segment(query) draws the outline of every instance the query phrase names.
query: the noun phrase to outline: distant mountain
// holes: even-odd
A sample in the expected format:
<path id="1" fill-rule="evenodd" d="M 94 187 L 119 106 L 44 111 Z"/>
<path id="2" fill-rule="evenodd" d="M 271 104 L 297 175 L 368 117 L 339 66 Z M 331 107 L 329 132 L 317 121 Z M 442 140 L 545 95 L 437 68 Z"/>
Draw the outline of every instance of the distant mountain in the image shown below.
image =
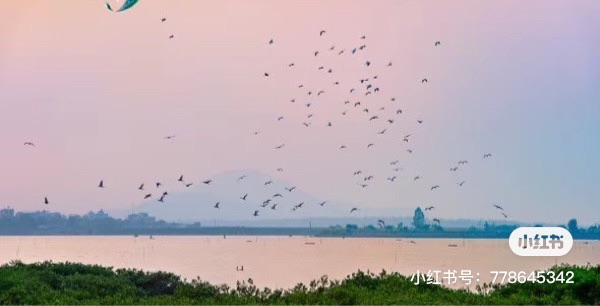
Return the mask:
<path id="1" fill-rule="evenodd" d="M 141 203 L 134 208 L 134 212 L 145 212 L 159 219 L 171 222 L 195 222 L 211 220 L 207 223 L 213 224 L 217 221 L 219 225 L 226 225 L 257 224 L 257 220 L 271 224 L 286 225 L 291 220 L 348 215 L 353 204 L 327 202 L 323 207 L 318 204 L 328 199 L 320 199 L 308 193 L 297 187 L 290 192 L 285 188 L 293 188 L 293 184 L 277 179 L 256 170 L 248 170 L 225 173 L 211 178 L 210 184 L 196 182 L 187 189 L 182 182 L 182 188 L 175 191 L 169 191 L 163 202 L 157 201 L 162 189 L 157 195 Z M 124 209 L 123 211 L 111 211 L 111 215 L 118 217 L 124 217 L 133 211 Z M 293 210 L 294 206 L 304 202 L 301 208 Z M 266 207 L 261 207 L 265 201 L 271 199 Z M 253 216 L 255 210 L 259 211 L 259 217 Z M 217 202 L 221 203 L 218 209 L 214 207 Z M 247 194 L 246 200 L 240 199 Z M 273 197 L 278 193 L 282 197 Z M 278 205 L 272 210 L 274 204 Z M 300 223 L 307 224 L 302 220 Z M 238 178 L 245 176 L 242 180 Z"/>

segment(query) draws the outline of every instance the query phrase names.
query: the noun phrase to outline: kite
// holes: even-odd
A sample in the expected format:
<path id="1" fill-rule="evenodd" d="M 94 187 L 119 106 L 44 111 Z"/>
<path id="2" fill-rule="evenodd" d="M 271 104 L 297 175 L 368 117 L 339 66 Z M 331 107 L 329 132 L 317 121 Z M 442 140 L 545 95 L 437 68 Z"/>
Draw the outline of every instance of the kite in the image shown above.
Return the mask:
<path id="1" fill-rule="evenodd" d="M 110 10 L 116 12 L 121 12 L 126 10 L 134 6 L 139 0 L 125 0 L 119 9 L 115 10 L 113 8 L 109 2 L 109 0 L 106 0 L 106 7 Z"/>

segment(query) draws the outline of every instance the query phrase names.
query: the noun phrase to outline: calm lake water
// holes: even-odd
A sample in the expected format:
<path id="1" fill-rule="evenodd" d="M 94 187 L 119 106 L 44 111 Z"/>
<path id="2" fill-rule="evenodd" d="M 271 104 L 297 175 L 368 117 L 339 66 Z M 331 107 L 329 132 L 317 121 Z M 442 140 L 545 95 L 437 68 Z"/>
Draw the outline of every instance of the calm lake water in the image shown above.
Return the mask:
<path id="1" fill-rule="evenodd" d="M 306 283 L 327 274 L 330 279 L 341 279 L 359 269 L 379 272 L 383 269 L 390 271 L 397 271 L 406 275 L 430 270 L 467 269 L 480 274 L 480 282 L 492 281 L 491 270 L 530 271 L 548 268 L 555 264 L 568 263 L 581 265 L 600 264 L 600 241 L 576 241 L 570 253 L 562 257 L 519 257 L 512 253 L 506 240 L 417 239 L 346 238 L 260 237 L 184 236 L 136 237 L 90 236 L 8 237 L 0 237 L 0 264 L 17 259 L 27 263 L 49 260 L 56 262 L 77 262 L 122 268 L 137 268 L 149 271 L 161 270 L 175 273 L 189 280 L 197 277 L 215 284 L 225 283 L 235 286 L 237 281 L 252 278 L 257 286 L 289 288 L 300 282 Z M 236 266 L 243 266 L 245 271 L 236 271 Z"/>

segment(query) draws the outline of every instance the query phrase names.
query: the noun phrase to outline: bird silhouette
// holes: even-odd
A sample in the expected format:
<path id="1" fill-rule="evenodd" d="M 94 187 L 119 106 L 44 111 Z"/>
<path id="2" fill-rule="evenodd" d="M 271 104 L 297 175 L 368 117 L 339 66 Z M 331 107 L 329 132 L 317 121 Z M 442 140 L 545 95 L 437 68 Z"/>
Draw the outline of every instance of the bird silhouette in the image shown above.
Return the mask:
<path id="1" fill-rule="evenodd" d="M 325 30 L 321 30 L 319 33 L 320 36 L 324 35 L 326 32 Z"/>
<path id="2" fill-rule="evenodd" d="M 398 177 L 395 176 L 390 177 L 388 179 L 389 181 L 394 182 L 394 180 Z"/>
<path id="3" fill-rule="evenodd" d="M 259 216 L 258 212 L 260 211 L 256 210 L 255 209 L 253 216 L 256 216 L 254 217 Z"/>
<path id="4" fill-rule="evenodd" d="M 170 35 L 169 38 L 169 39 L 173 39 L 174 37 L 174 35 Z"/>
<path id="5" fill-rule="evenodd" d="M 248 195 L 247 193 L 243 196 L 239 198 L 245 201 Z"/>
<path id="6" fill-rule="evenodd" d="M 484 158 L 488 158 L 492 156 L 492 154 L 488 154 L 490 153 L 486 154 L 482 157 Z"/>
<path id="7" fill-rule="evenodd" d="M 138 188 L 138 190 L 144 190 L 144 183 L 142 183 Z"/>
<path id="8" fill-rule="evenodd" d="M 434 46 L 438 46 L 442 43 L 440 41 L 436 41 L 434 45 Z"/>
<path id="9" fill-rule="evenodd" d="M 326 203 L 326 201 L 324 201 L 318 204 L 321 206 L 324 206 Z"/>
<path id="10" fill-rule="evenodd" d="M 284 197 L 279 193 L 276 194 L 275 195 L 274 193 L 273 198 L 278 197 Z"/>
<path id="11" fill-rule="evenodd" d="M 431 187 L 431 190 L 437 189 L 441 187 L 439 185 L 435 185 Z"/>
<path id="12" fill-rule="evenodd" d="M 264 184 L 264 185 L 268 185 L 272 184 L 272 182 L 270 179 L 268 182 L 267 180 Z"/>
<path id="13" fill-rule="evenodd" d="M 265 72 L 264 75 L 265 77 L 269 77 L 271 75 L 269 73 Z"/>
<path id="14" fill-rule="evenodd" d="M 220 202 L 216 202 L 216 204 L 212 207 L 219 209 L 220 207 L 219 208 Z"/>
<path id="15" fill-rule="evenodd" d="M 421 83 L 422 82 L 423 83 L 427 83 L 428 81 L 426 78 L 422 79 Z"/>
<path id="16" fill-rule="evenodd" d="M 453 171 L 456 172 L 458 169 L 458 167 L 454 167 L 449 169 L 451 170 L 449 171 Z"/>
<path id="17" fill-rule="evenodd" d="M 164 202 L 165 195 L 164 195 L 160 197 L 158 201 L 160 202 Z"/>
<path id="18" fill-rule="evenodd" d="M 243 176 L 238 177 L 237 181 L 239 181 L 247 177 L 246 175 L 241 175 Z"/>
<path id="19" fill-rule="evenodd" d="M 101 180 L 98 186 L 100 188 L 104 188 L 103 180 Z"/>
<path id="20" fill-rule="evenodd" d="M 35 144 L 31 142 L 25 142 L 24 145 L 26 146 L 30 146 L 35 147 Z"/>
<path id="21" fill-rule="evenodd" d="M 184 180 L 183 179 L 183 175 L 181 175 L 178 180 L 179 182 L 183 182 Z"/>
<path id="22" fill-rule="evenodd" d="M 440 223 L 440 220 L 436 218 L 433 218 L 432 220 L 433 222 L 437 222 L 439 226 Z"/>
<path id="23" fill-rule="evenodd" d="M 285 145 L 286 144 L 282 144 L 280 145 L 275 147 L 275 149 L 280 149 L 284 147 Z"/>
<path id="24" fill-rule="evenodd" d="M 420 176 L 416 176 L 416 178 L 415 176 L 413 180 L 415 181 L 421 179 L 421 177 Z"/>
<path id="25" fill-rule="evenodd" d="M 466 181 L 461 181 L 463 182 L 457 183 L 457 184 L 462 187 L 463 185 Z"/>
<path id="26" fill-rule="evenodd" d="M 355 212 L 353 211 L 357 211 L 359 210 L 355 207 L 353 207 L 350 211 L 350 213 Z"/>
<path id="27" fill-rule="evenodd" d="M 153 195 L 149 194 L 146 194 L 144 197 L 144 199 L 147 199 L 151 197 Z"/>
<path id="28" fill-rule="evenodd" d="M 379 117 L 375 115 L 373 116 L 369 119 L 370 121 L 374 120 L 379 119 Z"/>
<path id="29" fill-rule="evenodd" d="M 172 139 L 176 137 L 175 135 L 170 135 L 165 137 L 162 139 L 168 140 Z"/>
<path id="30" fill-rule="evenodd" d="M 378 132 L 378 134 L 382 135 L 388 130 L 386 129 L 381 130 L 383 131 Z"/>
<path id="31" fill-rule="evenodd" d="M 432 206 L 428 206 L 430 207 L 427 207 L 423 210 L 427 211 L 432 210 L 436 207 Z"/>
<path id="32" fill-rule="evenodd" d="M 185 187 L 189 188 L 190 187 L 194 184 L 192 183 L 188 183 L 184 185 L 186 186 Z"/>
<path id="33" fill-rule="evenodd" d="M 44 202 L 47 206 L 49 203 L 49 201 L 47 197 L 44 198 Z"/>
<path id="34" fill-rule="evenodd" d="M 508 216 L 508 215 L 502 212 L 501 214 L 505 217 L 503 218 L 507 218 Z"/>
<path id="35" fill-rule="evenodd" d="M 367 146 L 367 148 L 369 148 L 375 145 L 373 143 L 369 143 Z"/>
<path id="36" fill-rule="evenodd" d="M 358 175 L 362 174 L 362 171 L 360 170 L 357 171 L 356 172 L 355 170 L 354 175 Z"/>
<path id="37" fill-rule="evenodd" d="M 161 22 L 164 22 L 168 19 L 165 18 L 161 18 Z"/>
<path id="38" fill-rule="evenodd" d="M 504 210 L 503 207 L 500 206 L 496 204 L 492 204 L 493 208 L 494 206 L 495 208 L 500 210 Z"/>
<path id="39" fill-rule="evenodd" d="M 271 44 L 275 43 L 274 42 L 274 39 L 270 39 L 268 43 Z"/>
<path id="40" fill-rule="evenodd" d="M 206 180 L 201 183 L 203 183 L 207 185 L 211 183 L 213 181 L 209 179 L 210 180 Z"/>
<path id="41" fill-rule="evenodd" d="M 295 189 L 297 188 L 294 186 L 292 187 L 288 188 L 284 188 L 289 192 L 291 192 Z"/>
<path id="42" fill-rule="evenodd" d="M 421 124 L 423 123 L 423 120 L 417 120 L 418 123 Z"/>
<path id="43" fill-rule="evenodd" d="M 162 185 L 159 181 L 158 183 L 157 181 L 156 186 L 157 189 L 161 187 Z"/>
<path id="44" fill-rule="evenodd" d="M 272 210 L 276 210 L 276 208 L 278 204 L 276 203 L 272 205 L 271 208 Z"/>

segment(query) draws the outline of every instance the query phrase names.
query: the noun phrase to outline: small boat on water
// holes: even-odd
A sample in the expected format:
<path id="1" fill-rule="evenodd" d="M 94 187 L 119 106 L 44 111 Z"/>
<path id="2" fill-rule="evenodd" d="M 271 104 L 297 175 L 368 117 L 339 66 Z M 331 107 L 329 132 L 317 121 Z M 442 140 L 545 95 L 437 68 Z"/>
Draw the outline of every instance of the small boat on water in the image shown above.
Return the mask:
<path id="1" fill-rule="evenodd" d="M 455 244 L 449 244 L 448 247 L 456 247 L 459 245 Z"/>
<path id="2" fill-rule="evenodd" d="M 138 236 L 138 234 L 134 234 L 134 238 L 137 238 Z"/>
<path id="3" fill-rule="evenodd" d="M 305 242 L 305 245 L 313 245 L 316 243 L 312 242 Z"/>

